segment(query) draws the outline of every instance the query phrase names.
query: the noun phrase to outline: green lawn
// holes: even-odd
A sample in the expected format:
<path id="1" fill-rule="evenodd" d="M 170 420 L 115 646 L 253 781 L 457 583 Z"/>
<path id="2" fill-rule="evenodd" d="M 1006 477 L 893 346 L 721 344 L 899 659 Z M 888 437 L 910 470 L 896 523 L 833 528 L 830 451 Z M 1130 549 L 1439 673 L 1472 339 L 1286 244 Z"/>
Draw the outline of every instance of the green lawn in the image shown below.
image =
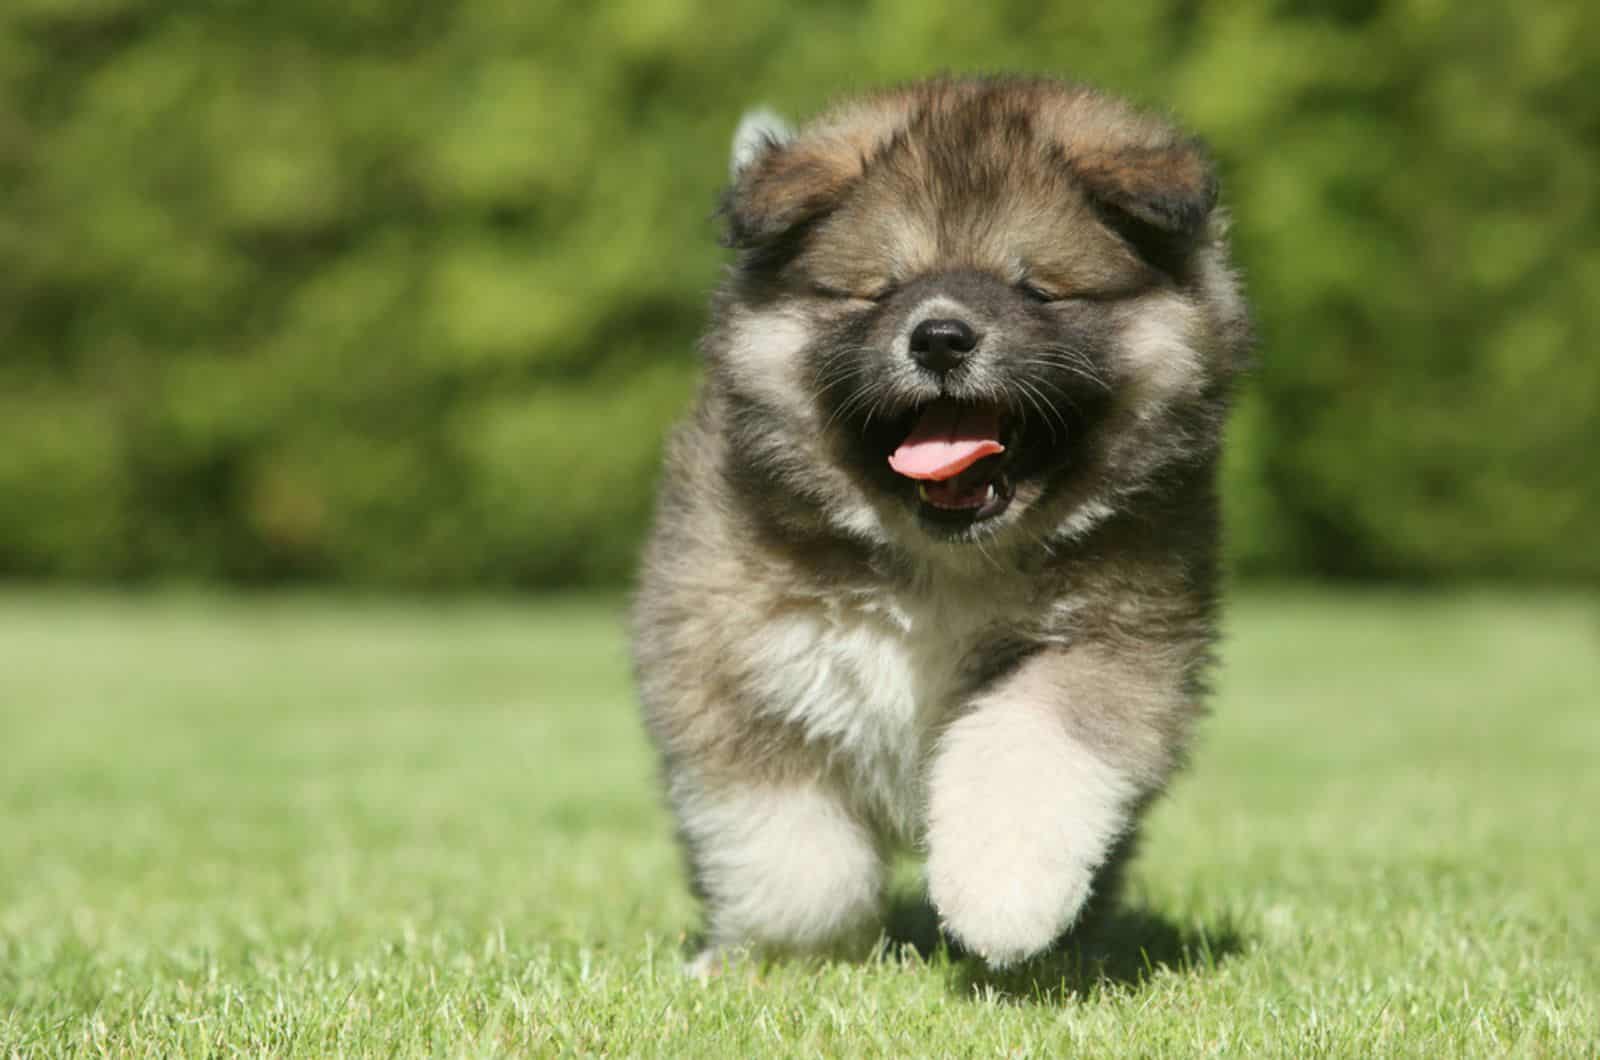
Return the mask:
<path id="1" fill-rule="evenodd" d="M 358 600 L 0 595 L 0 1055 L 230 1053 L 442 1053 L 1047 1055 L 1060 1054 L 1579 1055 L 1600 1051 L 1600 609 L 1572 597 L 1348 595 L 1299 592 L 1241 595 L 1233 609 L 1220 689 L 1193 766 L 1153 817 L 1126 911 L 1100 936 L 1002 980 L 939 951 L 920 958 L 909 946 L 875 963 L 777 962 L 701 985 L 680 974 L 683 940 L 695 922 L 631 699 L 617 602 L 401 603 Z M 915 869 L 903 867 L 897 918 L 913 934 Z"/>

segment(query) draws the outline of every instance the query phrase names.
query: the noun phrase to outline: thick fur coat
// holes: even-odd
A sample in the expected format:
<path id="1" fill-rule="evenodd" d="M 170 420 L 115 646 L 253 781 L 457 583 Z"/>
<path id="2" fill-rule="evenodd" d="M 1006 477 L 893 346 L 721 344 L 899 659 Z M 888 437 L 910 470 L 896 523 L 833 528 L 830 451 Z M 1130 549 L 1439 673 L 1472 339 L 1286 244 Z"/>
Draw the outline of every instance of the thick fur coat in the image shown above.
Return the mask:
<path id="1" fill-rule="evenodd" d="M 1245 310 L 1228 258 L 1213 169 L 1199 146 L 1163 121 L 1089 89 L 1048 80 L 971 79 L 928 82 L 846 103 L 795 132 L 762 115 L 741 126 L 724 213 L 737 260 L 714 298 L 697 406 L 672 437 L 635 609 L 635 662 L 641 696 L 714 951 L 736 946 L 823 949 L 876 932 L 887 851 L 901 843 L 926 852 L 929 895 L 950 935 L 997 967 L 1046 950 L 1111 883 L 1141 813 L 1179 764 L 1201 705 L 1216 627 L 1218 519 L 1214 482 L 1228 393 L 1249 345 Z"/>

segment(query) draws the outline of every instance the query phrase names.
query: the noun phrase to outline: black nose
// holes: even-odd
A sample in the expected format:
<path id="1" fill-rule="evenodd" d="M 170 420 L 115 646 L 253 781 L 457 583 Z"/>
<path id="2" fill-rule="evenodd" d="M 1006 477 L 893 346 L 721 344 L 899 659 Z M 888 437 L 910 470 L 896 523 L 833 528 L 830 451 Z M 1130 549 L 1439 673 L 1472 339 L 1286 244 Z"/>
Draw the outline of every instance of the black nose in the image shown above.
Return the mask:
<path id="1" fill-rule="evenodd" d="M 960 365 L 976 347 L 979 337 L 970 325 L 959 319 L 925 319 L 912 330 L 909 341 L 910 355 L 919 365 L 937 373 L 945 373 Z"/>

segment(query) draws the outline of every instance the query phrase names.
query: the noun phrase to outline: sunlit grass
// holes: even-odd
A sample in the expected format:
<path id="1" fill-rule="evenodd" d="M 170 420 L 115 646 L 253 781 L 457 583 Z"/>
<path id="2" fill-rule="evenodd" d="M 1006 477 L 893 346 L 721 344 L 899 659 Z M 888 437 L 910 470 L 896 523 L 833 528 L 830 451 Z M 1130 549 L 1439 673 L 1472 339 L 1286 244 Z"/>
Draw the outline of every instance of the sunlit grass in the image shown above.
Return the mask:
<path id="1" fill-rule="evenodd" d="M 16 593 L 0 600 L 0 1054 L 562 1052 L 628 1054 L 1162 1055 L 1200 1052 L 1356 1055 L 1595 1054 L 1600 1034 L 1600 612 L 1575 598 L 1299 592 L 1242 594 L 1233 610 L 1219 695 L 1192 768 L 1153 817 L 1127 910 L 1100 934 L 1029 969 L 996 979 L 941 951 L 856 964 L 792 960 L 700 985 L 680 975 L 682 939 L 695 923 L 629 690 L 618 602 L 449 603 L 271 599 L 69 597 Z M 915 919 L 905 871 L 896 922 Z"/>

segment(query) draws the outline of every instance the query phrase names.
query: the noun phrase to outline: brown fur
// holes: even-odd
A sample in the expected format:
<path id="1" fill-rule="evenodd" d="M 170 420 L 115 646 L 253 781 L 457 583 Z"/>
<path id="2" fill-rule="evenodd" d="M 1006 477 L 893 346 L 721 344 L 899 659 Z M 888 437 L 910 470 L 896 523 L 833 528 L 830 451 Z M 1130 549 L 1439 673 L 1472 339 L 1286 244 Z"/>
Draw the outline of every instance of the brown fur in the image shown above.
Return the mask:
<path id="1" fill-rule="evenodd" d="M 790 893 L 761 873 L 782 843 L 760 831 L 763 801 L 783 808 L 785 828 L 814 818 L 819 873 L 830 842 L 906 840 L 931 847 L 934 896 L 953 932 L 999 965 L 1038 950 L 1078 913 L 1084 887 L 1051 892 L 1052 864 L 1098 871 L 1179 762 L 1201 699 L 1215 629 L 1218 517 L 1213 485 L 1227 396 L 1247 346 L 1247 323 L 1227 259 L 1214 175 L 1200 147 L 1161 121 L 1085 88 L 1042 80 L 976 79 L 928 82 L 849 103 L 812 122 L 793 141 L 768 143 L 737 175 L 724 207 L 738 262 L 715 297 L 698 408 L 672 438 L 634 619 L 638 685 L 717 943 L 821 944 L 861 918 L 851 909 L 829 916 L 828 894 L 849 905 L 875 883 L 825 875 Z M 999 402 L 1019 428 L 1005 481 L 1015 494 L 1001 515 L 966 526 L 933 525 L 883 457 L 915 408 L 942 391 L 912 369 L 901 347 L 907 326 L 928 306 L 956 305 L 986 336 L 968 371 L 943 391 L 957 399 Z M 1061 772 L 1103 779 L 1076 794 L 1072 777 L 1047 775 L 988 806 L 967 747 L 1038 723 L 1061 738 Z M 1034 851 L 1026 837 L 988 844 L 975 821 L 1055 820 L 1080 804 L 1096 843 Z M 1040 908 L 993 909 L 961 864 L 992 856 L 1039 885 Z M 927 791 L 928 776 L 950 778 L 951 791 Z"/>

